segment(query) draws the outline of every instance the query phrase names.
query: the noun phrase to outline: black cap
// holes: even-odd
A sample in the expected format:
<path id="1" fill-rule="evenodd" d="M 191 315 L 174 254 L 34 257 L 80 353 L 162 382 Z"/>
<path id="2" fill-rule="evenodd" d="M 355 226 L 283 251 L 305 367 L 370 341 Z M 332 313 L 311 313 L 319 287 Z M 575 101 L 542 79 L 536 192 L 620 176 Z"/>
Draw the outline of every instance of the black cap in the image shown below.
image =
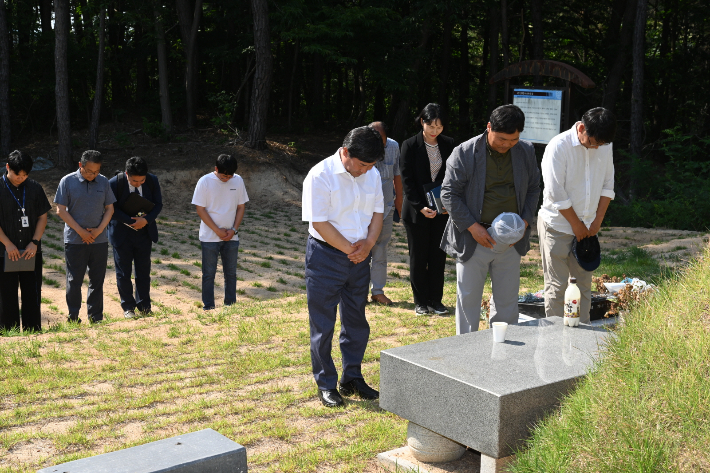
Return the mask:
<path id="1" fill-rule="evenodd" d="M 572 246 L 572 251 L 579 265 L 585 270 L 590 272 L 598 268 L 601 262 L 601 251 L 599 241 L 597 236 L 590 236 L 578 242 L 575 236 Z"/>

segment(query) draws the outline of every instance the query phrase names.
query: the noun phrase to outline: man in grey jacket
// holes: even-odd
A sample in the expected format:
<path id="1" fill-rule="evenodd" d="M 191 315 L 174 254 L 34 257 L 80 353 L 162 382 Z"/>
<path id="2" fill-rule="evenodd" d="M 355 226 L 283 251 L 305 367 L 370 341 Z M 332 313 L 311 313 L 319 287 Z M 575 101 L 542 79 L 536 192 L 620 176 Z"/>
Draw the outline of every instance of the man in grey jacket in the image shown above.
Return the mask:
<path id="1" fill-rule="evenodd" d="M 520 262 L 529 249 L 530 224 L 537 206 L 540 189 L 540 176 L 533 145 L 518 138 L 524 127 L 525 117 L 521 109 L 513 105 L 505 105 L 493 110 L 485 132 L 457 146 L 448 160 L 440 197 L 450 216 L 441 244 L 441 249 L 457 260 L 457 292 L 456 319 L 457 335 L 478 330 L 481 302 L 486 276 L 490 272 L 492 284 L 491 322 L 499 321 L 514 324 L 518 321 L 517 299 L 519 290 Z M 496 247 L 497 243 L 487 231 L 494 218 L 505 211 L 520 214 L 526 226 L 525 234 L 518 242 L 505 248 Z"/>

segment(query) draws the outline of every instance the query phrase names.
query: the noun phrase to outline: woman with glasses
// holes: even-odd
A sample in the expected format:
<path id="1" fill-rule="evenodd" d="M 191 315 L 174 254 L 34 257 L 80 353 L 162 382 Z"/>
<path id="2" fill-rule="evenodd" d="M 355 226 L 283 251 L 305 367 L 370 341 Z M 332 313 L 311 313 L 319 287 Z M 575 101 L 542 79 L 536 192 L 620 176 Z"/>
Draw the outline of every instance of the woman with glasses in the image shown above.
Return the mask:
<path id="1" fill-rule="evenodd" d="M 410 278 L 415 305 L 415 314 L 424 315 L 430 313 L 445 314 L 449 311 L 442 303 L 446 254 L 439 248 L 448 218 L 446 213 L 440 213 L 428 202 L 426 194 L 429 190 L 436 188 L 443 182 L 447 160 L 454 148 L 454 138 L 442 135 L 444 121 L 440 106 L 435 103 L 429 103 L 416 118 L 416 124 L 420 131 L 414 136 L 404 141 L 401 148 L 400 165 L 404 195 L 401 217 L 407 233 L 410 259 Z"/>

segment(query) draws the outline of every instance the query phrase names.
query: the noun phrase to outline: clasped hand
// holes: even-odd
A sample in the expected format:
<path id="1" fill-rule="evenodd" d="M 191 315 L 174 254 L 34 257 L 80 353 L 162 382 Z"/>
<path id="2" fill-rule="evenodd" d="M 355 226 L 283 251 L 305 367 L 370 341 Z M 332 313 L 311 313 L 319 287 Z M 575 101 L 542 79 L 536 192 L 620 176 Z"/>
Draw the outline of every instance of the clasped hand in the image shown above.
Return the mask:
<path id="1" fill-rule="evenodd" d="M 235 233 L 232 229 L 225 229 L 221 228 L 215 232 L 220 239 L 220 240 L 225 241 L 229 241 L 234 237 Z"/>
<path id="2" fill-rule="evenodd" d="M 351 244 L 352 252 L 348 254 L 348 258 L 355 264 L 359 263 L 365 260 L 369 255 L 374 243 L 370 243 L 367 239 L 363 239 Z"/>
<path id="3" fill-rule="evenodd" d="M 27 260 L 31 258 L 35 255 L 37 250 L 37 246 L 33 243 L 29 243 L 23 252 L 21 253 L 15 245 L 10 245 L 6 246 L 6 250 L 11 261 L 17 261 L 23 258 Z"/>

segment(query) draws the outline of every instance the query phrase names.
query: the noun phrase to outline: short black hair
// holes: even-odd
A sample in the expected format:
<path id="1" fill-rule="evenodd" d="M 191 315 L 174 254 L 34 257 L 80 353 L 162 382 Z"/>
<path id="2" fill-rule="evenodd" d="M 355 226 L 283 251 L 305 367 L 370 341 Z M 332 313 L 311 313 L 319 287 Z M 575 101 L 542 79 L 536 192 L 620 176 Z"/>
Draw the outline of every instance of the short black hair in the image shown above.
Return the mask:
<path id="1" fill-rule="evenodd" d="M 489 121 L 493 132 L 498 132 L 506 134 L 514 134 L 516 131 L 521 133 L 524 129 L 525 121 L 525 116 L 523 112 L 518 106 L 509 104 L 497 107 L 491 114 Z"/>
<path id="2" fill-rule="evenodd" d="M 217 169 L 220 174 L 230 175 L 234 175 L 238 167 L 237 159 L 231 155 L 225 154 L 220 154 L 216 161 L 216 165 Z"/>
<path id="3" fill-rule="evenodd" d="M 140 157 L 135 156 L 130 158 L 126 161 L 125 170 L 126 174 L 130 176 L 146 176 L 148 173 L 148 167 L 147 163 L 144 159 Z"/>
<path id="4" fill-rule="evenodd" d="M 602 107 L 597 107 L 587 111 L 582 117 L 582 122 L 584 125 L 586 134 L 594 139 L 601 144 L 605 144 L 613 142 L 617 128 L 617 121 L 613 112 Z"/>
<path id="5" fill-rule="evenodd" d="M 429 125 L 438 119 L 443 126 L 445 121 L 442 110 L 439 104 L 435 103 L 430 103 L 424 107 L 419 114 L 415 119 L 415 123 L 420 130 L 422 127 L 421 121 Z"/>
<path id="6" fill-rule="evenodd" d="M 377 131 L 377 127 L 380 127 L 386 136 L 389 136 L 389 128 L 385 122 L 381 121 L 375 121 L 371 123 L 370 122 L 369 126 L 375 128 Z"/>
<path id="7" fill-rule="evenodd" d="M 80 162 L 83 167 L 89 162 L 98 164 L 102 164 L 102 156 L 100 152 L 95 150 L 87 150 L 82 153 Z"/>
<path id="8" fill-rule="evenodd" d="M 16 150 L 9 154 L 7 163 L 12 171 L 16 174 L 18 174 L 22 171 L 29 174 L 32 169 L 33 165 L 33 161 L 30 155 L 24 152 Z"/>
<path id="9" fill-rule="evenodd" d="M 377 130 L 369 126 L 363 126 L 351 130 L 346 136 L 343 142 L 343 147 L 348 149 L 349 154 L 351 158 L 355 158 L 365 163 L 375 163 L 384 159 L 384 147 L 381 135 Z"/>

